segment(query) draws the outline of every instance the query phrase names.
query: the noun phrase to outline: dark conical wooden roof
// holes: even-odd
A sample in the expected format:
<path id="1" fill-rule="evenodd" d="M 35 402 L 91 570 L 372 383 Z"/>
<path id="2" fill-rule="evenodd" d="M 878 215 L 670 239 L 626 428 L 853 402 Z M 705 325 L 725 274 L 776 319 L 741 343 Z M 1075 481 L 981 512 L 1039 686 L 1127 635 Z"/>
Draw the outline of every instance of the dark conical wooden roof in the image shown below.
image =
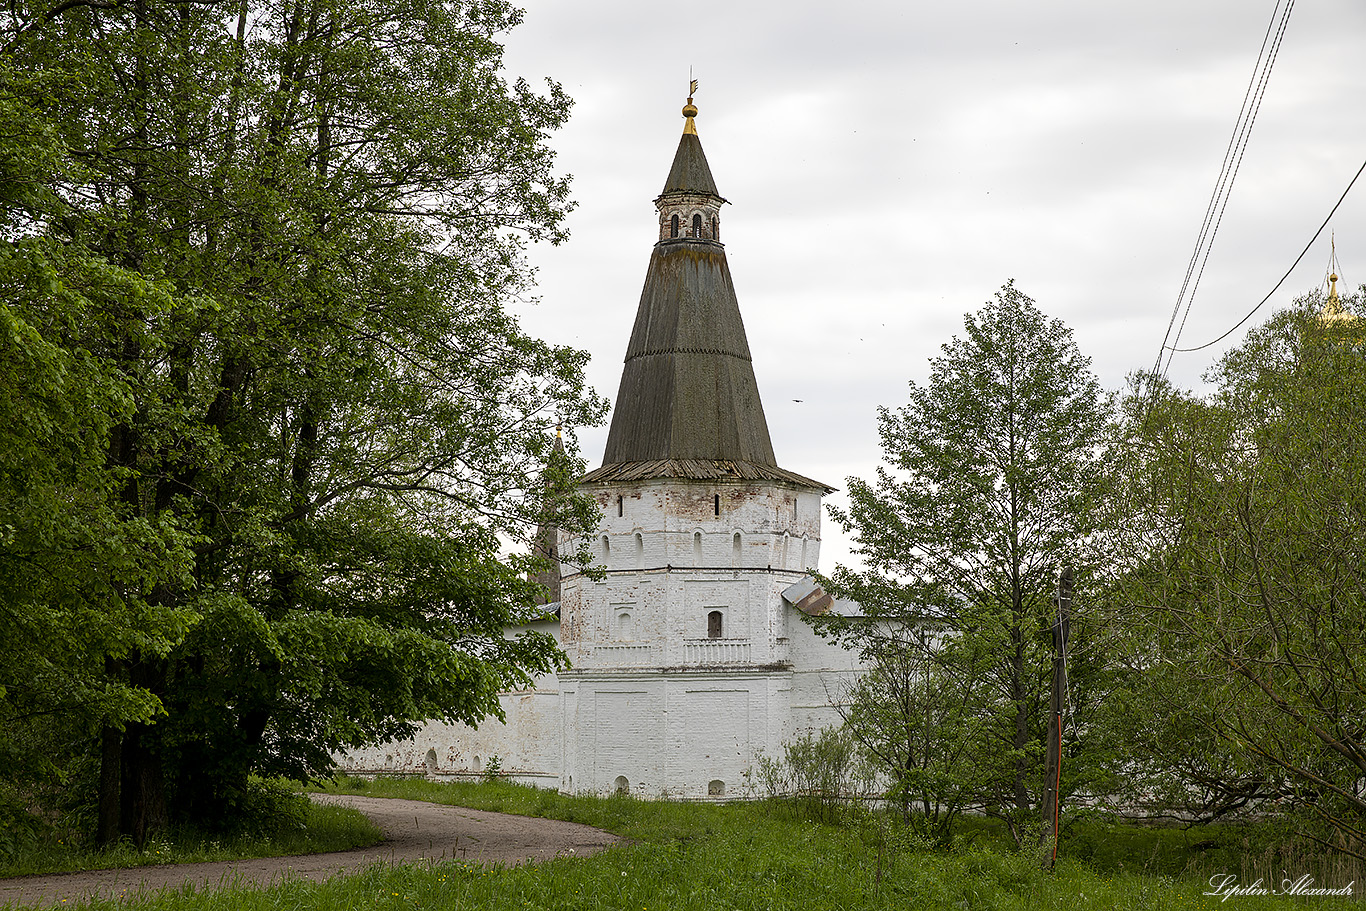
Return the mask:
<path id="1" fill-rule="evenodd" d="M 682 136 L 670 171 L 661 196 L 679 192 L 706 194 L 720 198 L 698 135 L 692 132 L 685 132 Z"/>
<path id="2" fill-rule="evenodd" d="M 685 236 L 660 239 L 652 252 L 617 396 L 602 466 L 584 477 L 583 482 L 637 481 L 655 478 L 687 478 L 699 480 L 769 480 L 830 491 L 830 487 L 777 466 L 751 360 L 749 347 L 723 245 L 708 237 Z M 656 202 L 663 213 L 686 200 L 669 200 L 676 194 L 713 196 L 712 206 L 723 204 L 691 120 L 696 109 L 684 108 L 688 121 L 664 189 Z"/>
<path id="3" fill-rule="evenodd" d="M 658 243 L 652 255 L 626 359 L 603 463 L 659 460 L 730 460 L 776 465 L 738 305 L 723 248 L 716 242 L 683 240 Z"/>

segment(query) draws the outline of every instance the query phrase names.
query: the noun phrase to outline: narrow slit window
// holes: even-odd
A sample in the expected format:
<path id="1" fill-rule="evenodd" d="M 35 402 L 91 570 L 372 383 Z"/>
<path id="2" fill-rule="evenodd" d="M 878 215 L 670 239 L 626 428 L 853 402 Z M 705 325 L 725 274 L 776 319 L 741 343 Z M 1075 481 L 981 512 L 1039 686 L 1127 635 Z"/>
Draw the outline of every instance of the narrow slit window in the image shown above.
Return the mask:
<path id="1" fill-rule="evenodd" d="M 693 551 L 694 565 L 699 567 L 702 563 L 702 532 L 694 532 L 693 545 Z"/>
<path id="2" fill-rule="evenodd" d="M 618 516 L 620 517 L 624 515 L 624 506 L 623 497 L 619 495 L 617 498 L 617 502 Z"/>
<path id="3" fill-rule="evenodd" d="M 694 214 L 692 219 L 693 231 L 693 237 L 698 238 L 702 238 L 703 225 L 702 216 L 699 214 Z"/>
<path id="4" fill-rule="evenodd" d="M 711 221 L 712 240 L 719 240 L 719 230 L 717 218 L 713 217 Z"/>
<path id="5" fill-rule="evenodd" d="M 671 238 L 676 238 L 679 236 L 680 222 L 678 215 L 676 214 L 671 217 Z"/>
<path id="6" fill-rule="evenodd" d="M 714 494 L 714 515 L 719 517 L 720 513 L 720 501 L 719 494 Z"/>
<path id="7" fill-rule="evenodd" d="M 722 630 L 723 616 L 721 611 L 717 610 L 713 610 L 708 613 L 707 618 L 707 637 L 710 639 L 718 639 L 722 638 Z"/>

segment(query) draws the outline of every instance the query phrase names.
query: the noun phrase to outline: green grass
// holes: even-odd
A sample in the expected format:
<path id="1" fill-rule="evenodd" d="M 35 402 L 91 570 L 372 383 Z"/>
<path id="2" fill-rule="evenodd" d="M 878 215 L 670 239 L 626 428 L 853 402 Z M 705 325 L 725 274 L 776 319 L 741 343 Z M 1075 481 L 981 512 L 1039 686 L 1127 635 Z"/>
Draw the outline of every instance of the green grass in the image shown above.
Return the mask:
<path id="1" fill-rule="evenodd" d="M 1293 879 L 1308 873 L 1320 885 L 1357 883 L 1356 894 L 1366 894 L 1366 865 L 1347 855 L 1327 853 L 1293 832 L 1293 826 L 1284 820 L 1219 824 L 1195 827 L 1121 825 L 1101 820 L 1080 820 L 1066 827 L 1061 849 L 1066 855 L 1086 863 L 1092 869 L 1120 872 L 1124 870 L 1207 879 L 1214 874 L 1235 874 L 1241 883 L 1253 883 L 1259 879 L 1278 886 L 1288 874 Z"/>
<path id="2" fill-rule="evenodd" d="M 203 862 L 330 852 L 371 845 L 381 841 L 382 835 L 378 828 L 360 812 L 349 808 L 308 804 L 300 808 L 300 823 L 269 835 L 226 837 L 215 837 L 188 830 L 172 831 L 138 849 L 129 842 L 123 842 L 107 850 L 84 850 L 58 832 L 25 843 L 0 866 L 0 877 L 177 863 Z"/>
<path id="3" fill-rule="evenodd" d="M 1115 830 L 1107 840 L 1101 821 L 1074 825 L 1055 873 L 1042 873 L 1033 855 L 1007 850 L 994 827 L 973 819 L 954 851 L 935 852 L 901 839 L 874 815 L 836 826 L 812 824 L 787 805 L 773 803 L 701 804 L 563 795 L 500 783 L 438 784 L 420 780 L 384 779 L 373 782 L 346 782 L 352 792 L 423 800 L 588 823 L 625 836 L 624 843 L 589 858 L 563 858 L 536 866 L 490 867 L 464 862 L 373 868 L 356 875 L 320 883 L 294 881 L 262 890 L 230 888 L 186 889 L 82 906 L 103 909 L 214 909 L 322 911 L 439 909 L 617 911 L 709 911 L 716 909 L 949 909 L 1149 909 L 1167 911 L 1221 907 L 1243 909 L 1356 907 L 1343 899 L 1235 898 L 1225 903 L 1204 894 L 1208 874 L 1194 862 L 1210 859 L 1208 850 L 1181 845 L 1188 836 L 1178 830 Z M 1153 871 L 1182 864 L 1181 875 Z"/>

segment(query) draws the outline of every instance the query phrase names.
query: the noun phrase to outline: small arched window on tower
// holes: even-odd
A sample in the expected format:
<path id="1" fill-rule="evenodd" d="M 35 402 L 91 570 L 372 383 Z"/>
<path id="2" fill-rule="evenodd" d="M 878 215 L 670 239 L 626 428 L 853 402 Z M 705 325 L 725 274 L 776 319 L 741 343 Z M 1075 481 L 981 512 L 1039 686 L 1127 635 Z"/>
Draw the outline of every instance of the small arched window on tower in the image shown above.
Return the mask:
<path id="1" fill-rule="evenodd" d="M 623 498 L 620 494 L 617 498 L 617 502 L 618 516 L 620 517 L 624 515 L 624 503 Z"/>
<path id="2" fill-rule="evenodd" d="M 603 535 L 600 540 L 602 561 L 604 565 L 608 563 L 610 556 L 610 540 L 608 536 Z"/>
<path id="3" fill-rule="evenodd" d="M 671 218 L 671 232 L 670 234 L 671 238 L 676 238 L 679 236 L 680 224 L 679 216 L 675 213 Z"/>
<path id="4" fill-rule="evenodd" d="M 692 236 L 699 239 L 702 238 L 703 230 L 703 223 L 701 214 L 695 213 L 692 219 Z"/>
<path id="5" fill-rule="evenodd" d="M 719 517 L 720 513 L 720 499 L 719 494 L 714 494 L 714 515 Z"/>
<path id="6" fill-rule="evenodd" d="M 644 546 L 642 533 L 635 533 L 635 554 L 636 568 L 640 569 L 644 568 Z"/>
<path id="7" fill-rule="evenodd" d="M 711 220 L 711 231 L 712 235 L 711 239 L 719 241 L 719 230 L 718 219 L 713 216 Z"/>
<path id="8" fill-rule="evenodd" d="M 722 633 L 723 615 L 721 610 L 711 610 L 707 616 L 707 637 L 710 639 L 718 639 L 722 638 Z"/>

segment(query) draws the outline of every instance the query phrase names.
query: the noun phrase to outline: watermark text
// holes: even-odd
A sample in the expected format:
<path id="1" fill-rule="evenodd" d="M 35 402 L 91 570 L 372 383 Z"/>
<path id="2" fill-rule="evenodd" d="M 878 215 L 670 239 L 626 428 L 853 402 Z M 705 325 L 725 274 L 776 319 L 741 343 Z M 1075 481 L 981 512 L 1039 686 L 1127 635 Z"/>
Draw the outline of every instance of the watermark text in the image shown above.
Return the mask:
<path id="1" fill-rule="evenodd" d="M 1350 882 L 1343 886 L 1328 887 L 1317 884 L 1311 875 L 1283 878 L 1279 884 L 1268 884 L 1261 878 L 1251 883 L 1239 883 L 1237 875 L 1220 873 L 1211 876 L 1208 882 L 1210 889 L 1202 895 L 1219 898 L 1221 902 L 1235 897 L 1264 896 L 1343 897 L 1354 895 L 1355 881 Z"/>

